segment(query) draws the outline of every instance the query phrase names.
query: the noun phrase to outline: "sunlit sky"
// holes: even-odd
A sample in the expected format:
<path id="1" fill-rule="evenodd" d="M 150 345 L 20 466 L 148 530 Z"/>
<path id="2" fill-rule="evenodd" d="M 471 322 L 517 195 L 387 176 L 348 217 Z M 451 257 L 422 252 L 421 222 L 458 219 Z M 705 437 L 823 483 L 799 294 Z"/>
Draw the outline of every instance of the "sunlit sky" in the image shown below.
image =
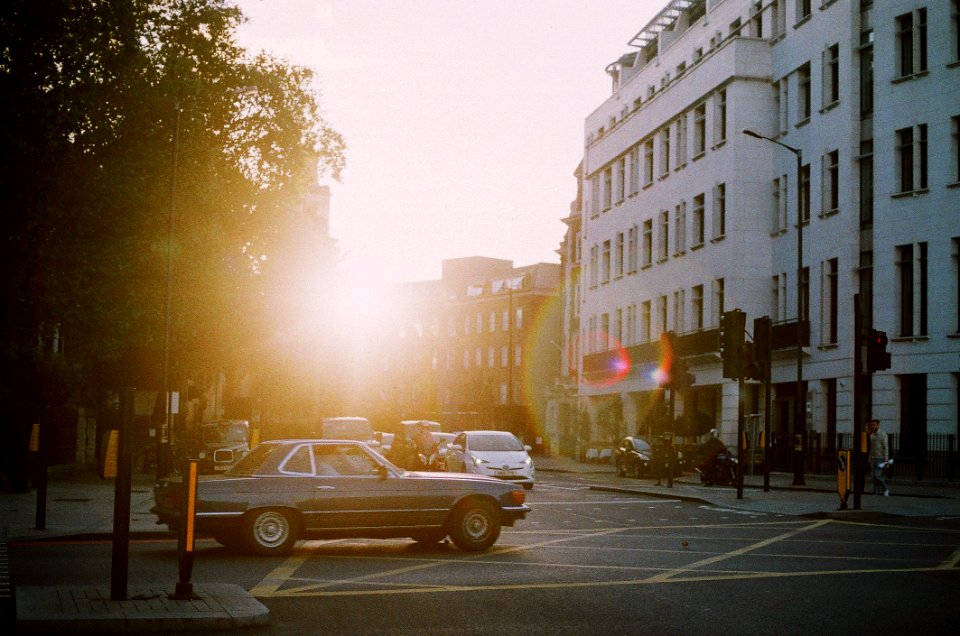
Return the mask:
<path id="1" fill-rule="evenodd" d="M 250 20 L 240 30 L 240 43 L 255 53 L 262 49 L 315 71 L 322 110 L 329 123 L 347 142 L 347 166 L 340 183 L 331 181 L 331 232 L 343 252 L 342 270 L 353 277 L 381 282 L 397 282 L 440 278 L 442 259 L 479 255 L 512 260 L 516 266 L 560 261 L 556 253 L 576 187 L 573 173 L 583 153 L 583 121 L 610 93 L 610 80 L 603 68 L 631 49 L 627 43 L 667 2 L 662 0 L 236 0 Z"/>

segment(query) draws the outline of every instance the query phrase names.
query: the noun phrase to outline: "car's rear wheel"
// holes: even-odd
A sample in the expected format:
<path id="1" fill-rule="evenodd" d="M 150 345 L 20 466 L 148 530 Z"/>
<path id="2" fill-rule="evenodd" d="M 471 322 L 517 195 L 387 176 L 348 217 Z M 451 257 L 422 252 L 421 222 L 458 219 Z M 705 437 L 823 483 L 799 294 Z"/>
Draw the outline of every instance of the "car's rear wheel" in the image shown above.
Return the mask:
<path id="1" fill-rule="evenodd" d="M 265 509 L 251 512 L 244 518 L 243 531 L 242 535 L 246 548 L 251 552 L 262 555 L 281 555 L 289 553 L 298 538 L 299 530 L 298 520 L 290 512 L 277 509 Z"/>
<path id="2" fill-rule="evenodd" d="M 450 537 L 458 548 L 465 551 L 484 551 L 494 544 L 499 536 L 501 528 L 499 514 L 489 503 L 482 501 L 467 501 L 454 510 L 450 527 Z"/>

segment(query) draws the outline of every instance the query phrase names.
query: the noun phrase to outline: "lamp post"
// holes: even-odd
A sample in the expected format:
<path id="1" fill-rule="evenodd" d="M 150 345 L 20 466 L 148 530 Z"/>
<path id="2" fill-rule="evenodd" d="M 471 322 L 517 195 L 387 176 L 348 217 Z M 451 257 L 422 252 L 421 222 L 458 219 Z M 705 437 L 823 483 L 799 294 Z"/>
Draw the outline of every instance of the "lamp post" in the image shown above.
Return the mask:
<path id="1" fill-rule="evenodd" d="M 796 337 L 796 382 L 794 410 L 794 476 L 793 485 L 805 485 L 803 468 L 806 437 L 806 426 L 804 413 L 805 405 L 803 386 L 803 328 L 804 306 L 803 281 L 803 193 L 802 182 L 802 150 L 746 128 L 742 133 L 748 136 L 768 141 L 793 153 L 796 159 L 797 217 L 797 264 L 796 268 L 797 308 Z"/>

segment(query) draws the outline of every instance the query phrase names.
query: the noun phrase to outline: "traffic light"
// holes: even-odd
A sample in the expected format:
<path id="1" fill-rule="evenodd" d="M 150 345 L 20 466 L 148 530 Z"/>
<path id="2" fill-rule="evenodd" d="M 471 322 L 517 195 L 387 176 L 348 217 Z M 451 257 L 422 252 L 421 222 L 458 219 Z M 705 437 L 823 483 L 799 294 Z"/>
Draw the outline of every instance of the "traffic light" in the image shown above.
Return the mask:
<path id="1" fill-rule="evenodd" d="M 873 329 L 870 329 L 867 335 L 867 353 L 866 357 L 867 365 L 867 371 L 872 372 L 889 369 L 891 365 L 891 355 L 887 350 L 888 338 L 886 332 Z"/>
<path id="2" fill-rule="evenodd" d="M 753 329 L 754 343 L 754 358 L 760 368 L 761 372 L 765 377 L 768 369 L 770 369 L 772 354 L 772 320 L 768 315 L 754 319 Z"/>
<path id="3" fill-rule="evenodd" d="M 695 377 L 690 373 L 685 361 L 680 358 L 676 352 L 676 336 L 673 331 L 661 333 L 661 344 L 663 351 L 663 361 L 660 367 L 660 373 L 659 384 L 661 388 L 673 389 L 690 387 L 695 381 Z"/>
<path id="4" fill-rule="evenodd" d="M 756 345 L 752 342 L 745 342 L 743 346 L 742 369 L 742 375 L 744 379 L 753 380 L 764 380 L 762 367 L 756 355 Z"/>
<path id="5" fill-rule="evenodd" d="M 745 319 L 745 315 L 740 309 L 736 309 L 722 313 L 720 327 L 720 352 L 723 364 L 723 377 L 733 379 L 740 378 L 743 354 Z"/>

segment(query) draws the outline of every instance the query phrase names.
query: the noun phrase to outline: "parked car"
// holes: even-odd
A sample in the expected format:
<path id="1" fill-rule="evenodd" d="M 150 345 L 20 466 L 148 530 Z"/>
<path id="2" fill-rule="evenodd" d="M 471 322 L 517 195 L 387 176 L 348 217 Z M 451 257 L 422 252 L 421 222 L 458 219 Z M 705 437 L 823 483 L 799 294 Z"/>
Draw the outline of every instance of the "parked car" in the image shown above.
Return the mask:
<path id="1" fill-rule="evenodd" d="M 299 538 L 384 538 L 409 537 L 420 543 L 436 543 L 448 536 L 463 551 L 484 551 L 495 543 L 503 526 L 512 526 L 529 512 L 524 491 L 500 480 L 482 476 L 404 471 L 360 441 L 303 439 L 264 441 L 224 475 L 204 476 L 198 483 L 196 530 L 209 534 L 224 545 L 263 555 L 287 554 Z M 179 476 L 155 485 L 153 512 L 161 523 L 173 529 L 180 523 L 182 488 Z"/>
<path id="2" fill-rule="evenodd" d="M 485 430 L 460 432 L 448 447 L 445 459 L 447 472 L 463 472 L 490 476 L 520 484 L 527 489 L 532 489 L 535 482 L 535 467 L 529 453 L 531 447 L 522 443 L 517 436 L 509 432 Z"/>
<path id="3" fill-rule="evenodd" d="M 651 472 L 652 448 L 650 444 L 640 437 L 628 436 L 622 438 L 614 452 L 616 471 L 620 477 L 631 475 L 638 478 Z"/>
<path id="4" fill-rule="evenodd" d="M 372 425 L 367 418 L 359 417 L 324 417 L 321 422 L 318 438 L 325 439 L 356 440 L 366 442 L 374 441 L 375 437 Z"/>
<path id="5" fill-rule="evenodd" d="M 249 452 L 249 422 L 245 420 L 223 420 L 201 424 L 196 436 L 187 442 L 186 456 L 197 459 L 200 473 L 207 474 L 226 471 Z"/>

